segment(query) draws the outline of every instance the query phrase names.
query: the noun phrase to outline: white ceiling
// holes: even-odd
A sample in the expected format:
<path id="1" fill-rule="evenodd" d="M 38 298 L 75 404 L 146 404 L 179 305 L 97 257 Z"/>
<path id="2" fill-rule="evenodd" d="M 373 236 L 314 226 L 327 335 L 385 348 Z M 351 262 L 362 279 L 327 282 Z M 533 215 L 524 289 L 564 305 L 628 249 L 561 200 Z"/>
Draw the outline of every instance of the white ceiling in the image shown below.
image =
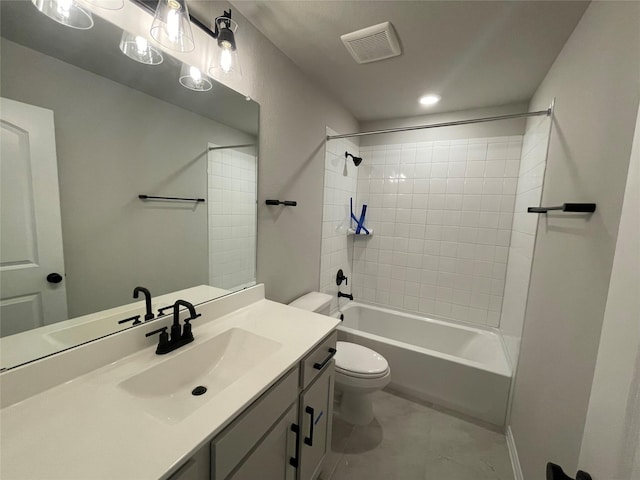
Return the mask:
<path id="1" fill-rule="evenodd" d="M 401 117 L 522 102 L 530 99 L 585 10 L 589 2 L 576 1 L 274 1 L 238 0 L 233 2 L 234 7 L 254 25 L 307 74 L 342 103 L 361 121 Z M 367 64 L 357 64 L 342 44 L 340 35 L 379 23 L 391 20 L 399 37 L 403 51 L 402 56 Z M 417 98 L 430 91 L 442 95 L 442 102 L 428 109 L 417 104 Z M 192 14 L 204 9 L 209 2 L 191 1 Z"/>

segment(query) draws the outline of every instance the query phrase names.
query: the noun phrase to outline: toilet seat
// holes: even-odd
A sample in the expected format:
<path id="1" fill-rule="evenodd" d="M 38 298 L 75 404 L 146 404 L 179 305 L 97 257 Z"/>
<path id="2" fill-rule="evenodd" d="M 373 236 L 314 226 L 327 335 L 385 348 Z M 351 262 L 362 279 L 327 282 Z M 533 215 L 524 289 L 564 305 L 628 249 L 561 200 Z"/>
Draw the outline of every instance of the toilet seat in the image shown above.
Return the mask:
<path id="1" fill-rule="evenodd" d="M 335 370 L 339 373 L 351 377 L 367 379 L 371 379 L 383 377 L 389 373 L 389 365 L 385 358 L 376 352 L 364 346 L 348 342 L 338 341 L 336 346 L 337 352 L 335 356 Z"/>
<path id="2" fill-rule="evenodd" d="M 366 373 L 354 372 L 340 368 L 336 366 L 335 369 L 336 372 L 349 377 L 365 379 L 375 379 L 383 377 L 389 373 L 389 369 L 386 370 L 380 373 L 374 373 L 370 374 Z"/>

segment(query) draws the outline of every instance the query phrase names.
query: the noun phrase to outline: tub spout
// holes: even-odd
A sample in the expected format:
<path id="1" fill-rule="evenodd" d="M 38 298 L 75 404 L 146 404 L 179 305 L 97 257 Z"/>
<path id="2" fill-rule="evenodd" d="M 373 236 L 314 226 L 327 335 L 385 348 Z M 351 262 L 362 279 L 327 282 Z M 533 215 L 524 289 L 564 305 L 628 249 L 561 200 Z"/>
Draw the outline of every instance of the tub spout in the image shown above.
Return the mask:
<path id="1" fill-rule="evenodd" d="M 339 291 L 337 295 L 339 299 L 340 298 L 343 297 L 353 301 L 354 299 L 352 294 L 346 294 Z"/>

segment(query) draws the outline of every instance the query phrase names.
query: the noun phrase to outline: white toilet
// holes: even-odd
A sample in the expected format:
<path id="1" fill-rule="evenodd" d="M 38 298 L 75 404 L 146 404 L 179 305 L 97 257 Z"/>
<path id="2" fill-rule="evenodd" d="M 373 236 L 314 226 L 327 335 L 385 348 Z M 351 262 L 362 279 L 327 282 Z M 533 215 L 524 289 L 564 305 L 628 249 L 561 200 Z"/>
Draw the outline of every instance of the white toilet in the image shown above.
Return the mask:
<path id="1" fill-rule="evenodd" d="M 338 401 L 335 412 L 340 418 L 349 423 L 356 425 L 365 425 L 373 421 L 373 408 L 370 394 L 385 387 L 390 381 L 391 375 L 389 365 L 385 358 L 376 352 L 366 347 L 354 343 L 338 341 L 336 349 L 335 362 L 335 388 Z M 329 316 L 332 297 L 330 295 L 318 292 L 311 292 L 293 301 L 289 305 L 295 307 Z"/>

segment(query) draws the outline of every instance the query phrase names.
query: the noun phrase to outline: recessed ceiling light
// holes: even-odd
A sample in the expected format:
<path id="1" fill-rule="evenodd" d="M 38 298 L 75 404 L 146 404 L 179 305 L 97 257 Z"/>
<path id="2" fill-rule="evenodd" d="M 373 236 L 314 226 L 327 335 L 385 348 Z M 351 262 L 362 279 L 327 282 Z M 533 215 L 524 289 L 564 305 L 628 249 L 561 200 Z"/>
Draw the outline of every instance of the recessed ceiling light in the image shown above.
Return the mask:
<path id="1" fill-rule="evenodd" d="M 423 105 L 427 105 L 428 106 L 433 105 L 439 102 L 441 98 L 439 95 L 431 94 L 423 96 L 419 99 L 419 103 Z"/>

